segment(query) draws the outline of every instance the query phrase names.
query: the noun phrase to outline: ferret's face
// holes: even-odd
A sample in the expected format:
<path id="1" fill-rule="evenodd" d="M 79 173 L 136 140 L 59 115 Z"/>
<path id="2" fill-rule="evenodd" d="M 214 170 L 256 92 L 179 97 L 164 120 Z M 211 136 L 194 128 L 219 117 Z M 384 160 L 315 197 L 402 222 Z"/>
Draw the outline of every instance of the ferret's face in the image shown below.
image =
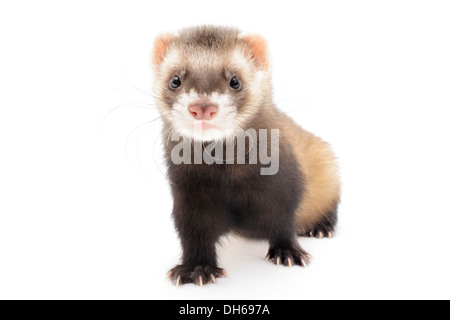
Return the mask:
<path id="1" fill-rule="evenodd" d="M 157 39 L 154 56 L 155 76 L 154 92 L 160 112 L 166 124 L 183 136 L 203 141 L 219 140 L 231 135 L 238 129 L 244 129 L 249 121 L 258 113 L 260 108 L 270 91 L 269 77 L 267 67 L 261 67 L 260 61 L 255 59 L 254 55 L 249 52 L 249 48 L 245 41 L 236 34 L 209 34 L 210 39 L 204 39 L 205 35 L 192 33 L 188 35 L 181 34 L 177 37 Z"/>

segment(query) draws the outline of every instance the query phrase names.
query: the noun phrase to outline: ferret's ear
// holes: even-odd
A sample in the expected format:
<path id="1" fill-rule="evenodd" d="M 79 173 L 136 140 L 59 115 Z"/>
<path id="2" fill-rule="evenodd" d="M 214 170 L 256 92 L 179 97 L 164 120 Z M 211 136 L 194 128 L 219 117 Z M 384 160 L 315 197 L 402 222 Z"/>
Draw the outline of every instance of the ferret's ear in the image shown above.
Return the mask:
<path id="1" fill-rule="evenodd" d="M 245 45 L 245 53 L 256 65 L 259 68 L 267 71 L 269 67 L 268 55 L 266 42 L 264 38 L 258 35 L 248 35 L 241 37 Z"/>
<path id="2" fill-rule="evenodd" d="M 161 34 L 155 39 L 153 52 L 153 56 L 152 61 L 154 66 L 159 66 L 164 59 L 168 48 L 172 42 L 174 37 L 173 35 L 169 34 Z"/>

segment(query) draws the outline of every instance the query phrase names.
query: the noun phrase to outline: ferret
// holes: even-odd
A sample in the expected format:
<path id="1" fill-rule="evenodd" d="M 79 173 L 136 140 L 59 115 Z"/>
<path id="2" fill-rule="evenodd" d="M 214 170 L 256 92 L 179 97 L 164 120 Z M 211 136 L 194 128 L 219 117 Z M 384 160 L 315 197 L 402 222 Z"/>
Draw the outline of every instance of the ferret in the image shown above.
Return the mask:
<path id="1" fill-rule="evenodd" d="M 177 286 L 189 283 L 202 286 L 226 275 L 225 271 L 218 266 L 216 246 L 225 235 L 235 234 L 248 238 L 269 241 L 267 260 L 279 265 L 306 267 L 311 257 L 298 243 L 298 236 L 322 238 L 334 236 L 340 197 L 340 180 L 335 156 L 328 143 L 303 129 L 275 106 L 272 97 L 271 74 L 266 42 L 261 36 L 244 34 L 235 28 L 210 26 L 198 26 L 184 29 L 175 34 L 162 34 L 155 39 L 152 61 L 154 78 L 153 92 L 163 123 L 163 137 L 168 176 L 173 197 L 173 209 L 172 214 L 182 246 L 182 261 L 169 272 L 168 276 Z M 265 143 L 268 153 L 278 154 L 278 168 L 274 174 L 262 174 L 261 169 L 267 168 L 267 161 L 263 163 L 261 155 L 250 160 L 248 150 L 243 161 L 218 161 L 214 163 L 173 162 L 174 150 L 181 141 L 186 141 L 193 154 L 186 154 L 188 159 L 192 159 L 195 145 L 205 152 L 208 143 L 237 141 L 232 134 L 236 130 L 252 130 L 256 132 L 265 130 L 269 133 L 267 137 L 278 138 L 277 144 Z M 246 147 L 260 147 L 263 143 L 258 139 L 246 139 Z M 223 152 L 223 160 L 238 148 L 230 148 Z"/>

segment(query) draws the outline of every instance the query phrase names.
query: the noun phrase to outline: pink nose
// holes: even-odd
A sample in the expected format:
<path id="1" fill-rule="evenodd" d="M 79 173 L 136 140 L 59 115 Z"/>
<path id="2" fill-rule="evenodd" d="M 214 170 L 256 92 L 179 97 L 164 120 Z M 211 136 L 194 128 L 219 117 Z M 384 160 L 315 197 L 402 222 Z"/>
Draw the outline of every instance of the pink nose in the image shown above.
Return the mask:
<path id="1" fill-rule="evenodd" d="M 199 120 L 212 120 L 218 111 L 218 107 L 210 104 L 208 105 L 194 104 L 196 105 L 190 105 L 189 110 L 194 119 Z"/>

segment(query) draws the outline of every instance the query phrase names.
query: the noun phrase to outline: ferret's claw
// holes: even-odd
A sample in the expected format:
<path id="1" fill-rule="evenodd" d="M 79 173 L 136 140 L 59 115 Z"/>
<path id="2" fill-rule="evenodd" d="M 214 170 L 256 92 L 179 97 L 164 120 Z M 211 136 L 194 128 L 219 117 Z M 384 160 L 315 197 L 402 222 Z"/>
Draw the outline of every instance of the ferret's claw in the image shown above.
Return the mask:
<path id="1" fill-rule="evenodd" d="M 226 272 L 222 269 L 215 266 L 203 265 L 198 265 L 194 266 L 190 265 L 178 265 L 171 270 L 168 275 L 170 275 L 174 285 L 178 287 L 184 284 L 191 283 L 197 286 L 202 287 L 208 284 L 216 283 L 216 278 L 220 278 L 225 276 Z"/>
<path id="2" fill-rule="evenodd" d="M 306 263 L 304 259 L 302 257 L 301 259 L 301 267 L 306 267 Z"/>
<path id="3" fill-rule="evenodd" d="M 290 267 L 294 266 L 292 264 L 292 262 L 291 258 L 288 258 L 288 266 Z"/>
<path id="4" fill-rule="evenodd" d="M 227 276 L 227 272 L 226 271 L 222 269 L 220 273 L 219 274 L 219 278 L 223 278 Z"/>
<path id="5" fill-rule="evenodd" d="M 321 239 L 322 239 L 324 235 L 322 231 L 321 230 L 318 234 L 318 238 Z"/>
<path id="6" fill-rule="evenodd" d="M 269 247 L 269 251 L 267 256 L 270 257 L 270 261 L 279 266 L 282 265 L 286 267 L 292 267 L 296 265 L 299 266 L 306 267 L 310 260 L 311 256 L 304 251 L 301 247 L 293 248 L 279 248 Z"/>
<path id="7" fill-rule="evenodd" d="M 174 274 L 173 271 L 171 271 L 167 274 L 167 278 L 169 279 L 172 278 L 173 274 Z"/>

